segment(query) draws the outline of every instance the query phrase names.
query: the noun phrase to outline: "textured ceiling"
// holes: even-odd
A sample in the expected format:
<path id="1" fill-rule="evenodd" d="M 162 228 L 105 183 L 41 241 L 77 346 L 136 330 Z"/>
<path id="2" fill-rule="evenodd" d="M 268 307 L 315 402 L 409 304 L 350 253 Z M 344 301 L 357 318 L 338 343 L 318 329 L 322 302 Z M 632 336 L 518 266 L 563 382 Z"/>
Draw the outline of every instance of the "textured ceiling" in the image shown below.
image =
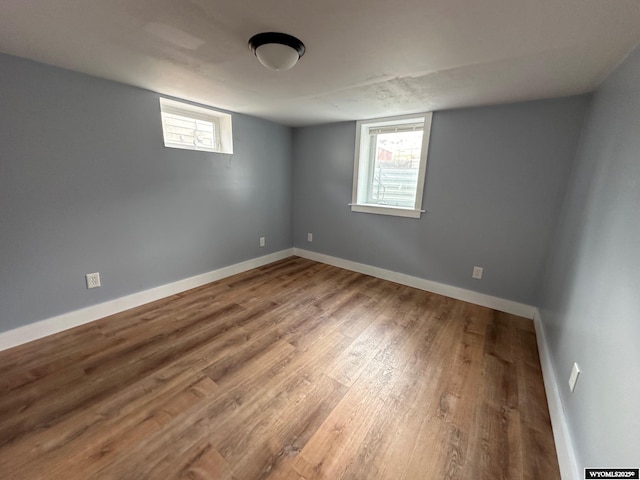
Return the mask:
<path id="1" fill-rule="evenodd" d="M 640 0 L 325 0 L 318 2 L 295 0 L 84 0 L 2 0 L 0 7 L 0 51 L 226 109 L 262 117 L 293 126 L 450 108 L 492 104 L 578 94 L 593 90 L 640 40 Z M 292 70 L 280 73 L 263 68 L 247 47 L 249 37 L 263 31 L 282 31 L 301 38 L 308 52 Z"/>

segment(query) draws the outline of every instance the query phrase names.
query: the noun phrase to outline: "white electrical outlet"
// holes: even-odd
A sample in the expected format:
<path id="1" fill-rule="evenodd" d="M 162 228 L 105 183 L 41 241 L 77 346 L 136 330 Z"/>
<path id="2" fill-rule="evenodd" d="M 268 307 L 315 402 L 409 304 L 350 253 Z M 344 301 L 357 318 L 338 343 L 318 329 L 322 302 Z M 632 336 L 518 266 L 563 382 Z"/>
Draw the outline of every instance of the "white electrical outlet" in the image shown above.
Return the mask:
<path id="1" fill-rule="evenodd" d="M 308 242 L 312 242 L 313 240 L 313 234 L 311 233 L 307 233 L 307 240 Z"/>
<path id="2" fill-rule="evenodd" d="M 259 241 L 259 245 L 260 247 L 264 247 L 265 245 L 265 237 L 260 237 Z"/>
<path id="3" fill-rule="evenodd" d="M 86 279 L 86 284 L 88 289 L 96 288 L 101 286 L 100 275 L 98 271 L 94 273 L 87 274 L 85 275 Z"/>
<path id="4" fill-rule="evenodd" d="M 568 382 L 570 390 L 572 393 L 575 389 L 575 388 L 578 378 L 580 374 L 580 369 L 577 363 L 574 362 Z"/>
<path id="5" fill-rule="evenodd" d="M 482 267 L 474 266 L 472 276 L 472 278 L 477 279 L 482 279 L 483 273 L 483 269 Z"/>

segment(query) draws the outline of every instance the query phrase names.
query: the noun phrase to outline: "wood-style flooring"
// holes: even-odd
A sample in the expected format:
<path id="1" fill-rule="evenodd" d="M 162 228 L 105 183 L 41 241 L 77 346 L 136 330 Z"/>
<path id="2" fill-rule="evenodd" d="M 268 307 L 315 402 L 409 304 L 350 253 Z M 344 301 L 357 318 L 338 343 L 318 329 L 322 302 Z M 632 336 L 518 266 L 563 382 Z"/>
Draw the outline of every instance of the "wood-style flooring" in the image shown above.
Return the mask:
<path id="1" fill-rule="evenodd" d="M 0 353 L 0 478 L 5 479 L 341 479 L 410 480 L 449 479 L 559 479 L 559 474 L 532 321 L 294 256 L 293 257 Z"/>

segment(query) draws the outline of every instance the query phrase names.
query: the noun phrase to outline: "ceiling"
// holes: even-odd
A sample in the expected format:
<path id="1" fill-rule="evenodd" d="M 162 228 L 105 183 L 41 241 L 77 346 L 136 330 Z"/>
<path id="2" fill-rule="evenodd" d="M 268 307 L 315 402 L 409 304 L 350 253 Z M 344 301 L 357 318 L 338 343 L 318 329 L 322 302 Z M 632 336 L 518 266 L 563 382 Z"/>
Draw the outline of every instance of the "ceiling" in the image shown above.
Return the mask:
<path id="1" fill-rule="evenodd" d="M 578 94 L 593 90 L 640 41 L 640 0 L 323 0 L 319 1 L 277 0 L 3 0 L 0 9 L 0 51 L 178 97 L 295 126 L 469 106 L 484 105 Z M 306 54 L 292 70 L 281 72 L 266 70 L 251 53 L 246 43 L 253 34 L 265 31 L 279 31 L 295 35 L 306 44 Z"/>

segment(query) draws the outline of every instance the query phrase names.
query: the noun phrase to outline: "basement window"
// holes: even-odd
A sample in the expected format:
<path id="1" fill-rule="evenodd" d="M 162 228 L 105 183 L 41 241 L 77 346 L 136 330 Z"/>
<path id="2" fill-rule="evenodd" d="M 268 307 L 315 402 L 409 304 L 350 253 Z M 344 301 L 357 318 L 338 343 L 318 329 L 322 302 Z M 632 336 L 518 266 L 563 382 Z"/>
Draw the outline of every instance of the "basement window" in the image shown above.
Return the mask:
<path id="1" fill-rule="evenodd" d="M 232 132 L 232 122 L 231 115 L 211 109 L 196 106 L 163 98 L 160 98 L 160 102 L 164 142 L 165 147 L 192 150 L 222 153 L 229 154 L 233 153 Z"/>
<path id="2" fill-rule="evenodd" d="M 423 194 L 432 115 L 431 111 L 424 114 L 385 118 L 357 122 L 352 200 L 351 207 L 352 211 L 359 212 L 420 218 Z"/>

